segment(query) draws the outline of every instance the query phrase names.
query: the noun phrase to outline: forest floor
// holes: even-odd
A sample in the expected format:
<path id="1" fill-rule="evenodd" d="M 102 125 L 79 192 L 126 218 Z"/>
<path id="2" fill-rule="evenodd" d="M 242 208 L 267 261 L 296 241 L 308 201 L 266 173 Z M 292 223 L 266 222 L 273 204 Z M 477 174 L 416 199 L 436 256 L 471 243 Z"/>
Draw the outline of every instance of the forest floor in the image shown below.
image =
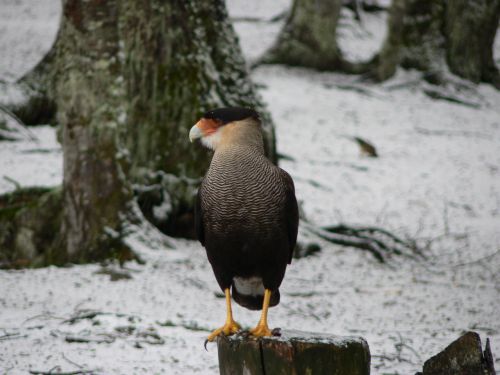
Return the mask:
<path id="1" fill-rule="evenodd" d="M 319 225 L 339 224 L 379 226 L 405 237 L 416 238 L 428 257 L 421 262 L 395 257 L 386 264 L 378 263 L 369 253 L 321 242 L 322 252 L 292 262 L 282 286 L 282 303 L 270 311 L 270 326 L 365 337 L 370 345 L 373 374 L 414 374 L 425 361 L 468 330 L 478 331 L 483 340 L 490 336 L 496 369 L 500 371 L 500 93 L 487 85 L 474 86 L 458 80 L 445 90 L 468 104 L 458 104 L 429 98 L 424 91 L 434 89 L 421 81 L 415 72 L 399 71 L 395 78 L 381 85 L 360 82 L 358 77 L 277 66 L 262 66 L 251 73 L 276 123 L 279 153 L 288 156 L 280 163 L 294 178 L 299 201 L 309 221 Z M 58 366 L 62 371 L 93 370 L 98 374 L 218 374 L 216 345 L 202 346 L 209 331 L 224 323 L 224 303 L 201 245 L 194 241 L 165 239 L 152 228 L 143 227 L 130 242 L 147 261 L 144 265 L 129 263 L 124 267 L 98 264 L 0 272 L 0 374 L 27 374 L 29 370 L 48 371 Z M 41 58 L 55 37 L 60 10 L 58 1 L 5 0 L 0 5 L 0 51 L 0 79 L 10 83 L 32 67 Z M 38 140 L 0 142 L 0 193 L 15 189 L 14 180 L 23 186 L 60 184 L 62 179 L 62 153 L 52 126 L 30 128 Z M 232 0 L 227 2 L 248 61 L 254 60 L 271 45 L 283 22 L 267 22 L 288 8 L 290 1 L 254 1 Z M 385 31 L 385 13 L 364 15 L 361 27 L 344 11 L 339 35 L 341 47 L 350 59 L 366 59 L 380 47 Z M 376 146 L 380 158 L 363 157 L 352 136 L 365 138 Z M 260 315 L 235 306 L 235 318 L 246 328 L 254 325 Z M 497 40 L 497 65 L 500 48 Z"/>

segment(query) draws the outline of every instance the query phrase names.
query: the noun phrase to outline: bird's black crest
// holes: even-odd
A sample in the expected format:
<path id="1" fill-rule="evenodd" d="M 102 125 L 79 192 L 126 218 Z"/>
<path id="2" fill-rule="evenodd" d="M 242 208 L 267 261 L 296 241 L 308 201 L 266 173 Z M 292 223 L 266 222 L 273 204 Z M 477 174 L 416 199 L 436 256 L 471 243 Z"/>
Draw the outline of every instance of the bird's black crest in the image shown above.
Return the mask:
<path id="1" fill-rule="evenodd" d="M 228 107 L 226 108 L 220 108 L 208 111 L 202 116 L 207 119 L 212 119 L 220 121 L 225 124 L 235 121 L 240 121 L 248 118 L 252 118 L 260 122 L 259 114 L 254 110 L 249 108 L 237 107 Z"/>

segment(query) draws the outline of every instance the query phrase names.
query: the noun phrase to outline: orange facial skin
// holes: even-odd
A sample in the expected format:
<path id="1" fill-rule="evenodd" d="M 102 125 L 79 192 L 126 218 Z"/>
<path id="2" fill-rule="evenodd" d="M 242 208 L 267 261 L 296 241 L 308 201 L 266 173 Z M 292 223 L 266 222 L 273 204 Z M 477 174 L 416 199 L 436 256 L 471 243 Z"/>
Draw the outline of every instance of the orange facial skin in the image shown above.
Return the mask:
<path id="1" fill-rule="evenodd" d="M 218 130 L 219 124 L 218 122 L 212 119 L 201 118 L 196 125 L 202 132 L 204 136 L 208 136 L 212 134 Z"/>

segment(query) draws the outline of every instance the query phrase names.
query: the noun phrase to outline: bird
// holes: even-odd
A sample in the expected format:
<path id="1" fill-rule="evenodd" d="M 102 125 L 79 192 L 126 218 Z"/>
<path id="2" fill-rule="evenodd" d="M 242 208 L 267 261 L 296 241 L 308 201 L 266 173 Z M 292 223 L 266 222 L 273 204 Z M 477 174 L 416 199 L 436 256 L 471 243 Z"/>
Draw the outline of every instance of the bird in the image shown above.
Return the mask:
<path id="1" fill-rule="evenodd" d="M 249 310 L 262 310 L 260 318 L 255 328 L 249 330 L 249 334 L 255 337 L 273 336 L 267 320 L 269 308 L 278 305 L 280 298 L 279 288 L 284 277 L 287 265 L 291 263 L 298 232 L 299 215 L 293 180 L 287 172 L 275 165 L 265 156 L 261 118 L 258 112 L 250 108 L 238 107 L 227 107 L 210 110 L 190 129 L 189 136 L 191 142 L 199 142 L 205 148 L 213 151 L 212 160 L 198 190 L 195 203 L 195 230 L 198 239 L 205 248 L 216 279 L 226 298 L 226 320 L 223 326 L 211 332 L 205 343 L 213 341 L 220 335 L 228 336 L 241 331 L 241 326 L 233 319 L 232 300 Z"/>

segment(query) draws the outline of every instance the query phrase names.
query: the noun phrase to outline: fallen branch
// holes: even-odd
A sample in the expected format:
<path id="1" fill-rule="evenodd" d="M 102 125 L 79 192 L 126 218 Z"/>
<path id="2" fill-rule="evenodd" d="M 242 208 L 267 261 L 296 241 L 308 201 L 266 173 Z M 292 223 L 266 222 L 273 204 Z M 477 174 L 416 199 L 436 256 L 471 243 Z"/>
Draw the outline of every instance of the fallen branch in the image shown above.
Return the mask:
<path id="1" fill-rule="evenodd" d="M 109 344 L 114 342 L 116 338 L 110 335 L 100 335 L 104 337 L 102 339 L 90 337 L 77 336 L 69 335 L 65 337 L 65 341 L 69 343 L 99 343 L 97 344 L 103 343 L 107 343 Z"/>
<path id="2" fill-rule="evenodd" d="M 201 327 L 203 326 L 198 325 L 198 323 L 194 321 L 186 322 L 175 323 L 169 320 L 168 320 L 164 322 L 160 322 L 158 321 L 155 323 L 163 327 L 181 327 L 188 330 L 194 331 L 211 332 L 212 330 L 206 327 Z"/>
<path id="3" fill-rule="evenodd" d="M 100 315 L 112 315 L 118 317 L 126 317 L 129 315 L 117 313 L 110 313 L 92 310 L 81 310 L 74 316 L 62 322 L 64 324 L 74 324 L 79 321 L 81 320 L 88 319 L 92 319 Z"/>

